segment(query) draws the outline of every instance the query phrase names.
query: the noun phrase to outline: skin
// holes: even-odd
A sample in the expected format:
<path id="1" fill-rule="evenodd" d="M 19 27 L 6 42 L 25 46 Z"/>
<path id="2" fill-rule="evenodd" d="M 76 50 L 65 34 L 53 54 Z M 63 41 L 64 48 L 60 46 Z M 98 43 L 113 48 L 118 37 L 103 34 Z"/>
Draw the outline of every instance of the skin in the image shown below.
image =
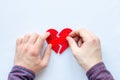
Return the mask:
<path id="1" fill-rule="evenodd" d="M 24 67 L 34 72 L 34 73 L 38 73 L 36 72 L 40 71 L 45 68 L 48 64 L 50 58 L 51 52 L 51 45 L 49 44 L 44 51 L 44 53 L 43 57 L 40 56 L 40 52 L 41 53 L 44 42 L 46 39 L 50 34 L 51 33 L 46 32 L 48 33 L 41 34 L 43 35 L 39 35 L 36 33 L 31 34 L 27 34 L 22 38 L 18 38 L 16 42 L 16 52 L 15 56 L 14 65 L 16 65 Z"/>
<path id="2" fill-rule="evenodd" d="M 24 67 L 32 71 L 36 74 L 38 72 L 42 70 L 48 65 L 51 53 L 51 49 L 52 45 L 50 44 L 49 43 L 44 51 L 44 55 L 42 56 L 40 56 L 40 54 L 42 50 L 45 40 L 49 37 L 50 33 L 47 32 L 41 35 L 40 35 L 36 33 L 31 34 L 27 34 L 22 38 L 18 38 L 16 42 L 16 52 L 15 56 L 14 65 L 16 65 Z M 102 61 L 101 52 L 100 40 L 91 32 L 85 29 L 79 29 L 70 33 L 70 35 L 66 38 L 68 42 L 74 56 L 80 65 L 87 71 L 92 67 L 98 63 Z"/>
<path id="3" fill-rule="evenodd" d="M 68 42 L 74 56 L 78 62 L 84 69 L 86 71 L 87 71 L 92 67 L 98 63 L 102 61 L 101 53 L 101 49 L 100 42 L 99 38 L 97 37 L 91 32 L 85 29 L 79 29 L 77 30 L 76 30 L 70 33 L 68 37 L 66 38 Z"/>

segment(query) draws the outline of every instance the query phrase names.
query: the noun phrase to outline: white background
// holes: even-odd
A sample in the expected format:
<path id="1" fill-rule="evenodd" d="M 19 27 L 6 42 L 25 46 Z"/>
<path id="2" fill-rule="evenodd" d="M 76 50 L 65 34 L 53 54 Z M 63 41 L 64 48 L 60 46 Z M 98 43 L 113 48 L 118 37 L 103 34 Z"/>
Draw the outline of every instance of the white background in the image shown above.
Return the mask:
<path id="1" fill-rule="evenodd" d="M 116 80 L 120 80 L 120 0 L 0 0 L 0 80 L 7 80 L 7 78 L 8 74 L 13 66 L 13 63 L 15 51 L 15 46 L 16 38 L 20 37 L 26 33 L 32 33 L 36 32 L 40 34 L 44 32 L 48 29 L 50 28 L 54 28 L 60 31 L 64 28 L 67 27 L 74 29 L 82 28 L 86 28 L 90 30 L 98 36 L 101 40 L 101 41 L 103 60 L 107 67 L 113 75 L 115 79 Z M 86 74 L 84 70 L 79 66 L 77 62 L 74 58 L 71 53 L 71 51 L 69 48 L 61 55 L 56 55 L 52 50 L 52 55 L 48 67 L 40 74 L 36 77 L 36 80 L 87 80 Z"/>

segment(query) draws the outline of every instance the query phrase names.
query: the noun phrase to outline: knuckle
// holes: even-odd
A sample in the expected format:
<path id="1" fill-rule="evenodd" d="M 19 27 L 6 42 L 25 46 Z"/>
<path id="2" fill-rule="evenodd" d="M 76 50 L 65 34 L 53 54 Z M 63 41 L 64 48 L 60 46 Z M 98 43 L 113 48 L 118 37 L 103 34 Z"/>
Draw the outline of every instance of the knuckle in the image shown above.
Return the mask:
<path id="1" fill-rule="evenodd" d="M 34 49 L 31 49 L 30 52 L 31 56 L 37 56 L 38 55 L 38 51 Z"/>
<path id="2" fill-rule="evenodd" d="M 98 43 L 100 43 L 100 38 L 98 37 L 96 37 Z"/>
<path id="3" fill-rule="evenodd" d="M 88 30 L 84 28 L 83 29 L 82 27 L 79 31 L 84 32 Z"/>
<path id="4" fill-rule="evenodd" d="M 94 44 L 100 43 L 100 39 L 97 37 L 92 38 L 90 41 L 93 45 Z"/>
<path id="5" fill-rule="evenodd" d="M 28 36 L 30 34 L 26 33 L 24 37 Z"/>
<path id="6" fill-rule="evenodd" d="M 17 42 L 21 41 L 23 39 L 21 38 L 17 38 L 16 41 Z"/>
<path id="7" fill-rule="evenodd" d="M 47 67 L 48 63 L 47 65 L 47 61 L 44 61 L 41 65 L 41 67 L 44 67 L 42 68 Z"/>
<path id="8" fill-rule="evenodd" d="M 24 37 L 24 38 L 29 37 L 30 37 L 30 34 L 26 33 Z"/>
<path id="9" fill-rule="evenodd" d="M 16 42 L 17 44 L 20 40 L 18 37 L 16 40 Z"/>
<path id="10" fill-rule="evenodd" d="M 23 50 L 24 52 L 28 52 L 29 48 L 29 46 L 27 45 L 25 46 L 24 46 Z"/>
<path id="11" fill-rule="evenodd" d="M 35 33 L 33 33 L 30 35 L 31 37 L 35 36 Z"/>
<path id="12" fill-rule="evenodd" d="M 16 41 L 19 41 L 20 39 L 21 38 L 17 38 Z"/>
<path id="13" fill-rule="evenodd" d="M 33 33 L 33 35 L 38 36 L 38 33 Z"/>
<path id="14" fill-rule="evenodd" d="M 40 34 L 36 33 L 37 36 L 40 36 L 38 35 Z"/>
<path id="15" fill-rule="evenodd" d="M 92 42 L 96 42 L 97 41 L 96 37 L 95 37 L 91 39 Z"/>

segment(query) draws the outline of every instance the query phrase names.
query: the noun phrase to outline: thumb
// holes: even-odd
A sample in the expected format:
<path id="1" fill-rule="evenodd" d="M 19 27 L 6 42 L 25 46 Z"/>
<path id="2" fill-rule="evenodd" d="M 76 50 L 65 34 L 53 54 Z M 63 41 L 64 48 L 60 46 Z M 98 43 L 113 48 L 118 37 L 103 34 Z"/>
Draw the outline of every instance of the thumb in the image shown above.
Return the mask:
<path id="1" fill-rule="evenodd" d="M 66 40 L 67 40 L 70 47 L 72 51 L 76 50 L 76 48 L 78 48 L 77 44 L 73 38 L 69 37 L 67 37 Z"/>
<path id="2" fill-rule="evenodd" d="M 51 49 L 52 45 L 50 43 L 46 48 L 44 53 L 42 61 L 45 67 L 46 65 L 47 67 L 51 54 Z"/>

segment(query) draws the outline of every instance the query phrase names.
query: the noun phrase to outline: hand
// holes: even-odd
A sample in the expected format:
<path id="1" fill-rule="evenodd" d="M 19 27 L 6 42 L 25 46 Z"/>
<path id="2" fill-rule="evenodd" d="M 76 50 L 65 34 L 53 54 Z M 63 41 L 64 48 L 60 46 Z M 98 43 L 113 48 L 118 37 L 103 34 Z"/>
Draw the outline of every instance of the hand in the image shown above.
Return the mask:
<path id="1" fill-rule="evenodd" d="M 98 63 L 102 61 L 101 52 L 100 40 L 91 32 L 87 30 L 83 29 L 81 29 L 71 32 L 69 37 L 67 37 L 67 40 L 71 49 L 73 54 L 77 60 L 80 65 L 86 70 L 84 71 L 87 71 L 92 67 Z"/>
<path id="2" fill-rule="evenodd" d="M 18 38 L 16 42 L 16 52 L 15 56 L 14 65 L 16 65 L 24 67 L 34 72 L 34 73 L 38 73 L 36 72 L 40 71 L 48 65 L 49 60 L 51 53 L 51 45 L 49 44 L 46 48 L 44 52 L 44 54 L 42 58 L 40 55 L 40 51 L 41 53 L 44 42 L 46 39 L 46 38 L 51 34 L 47 32 L 47 33 L 42 34 L 44 35 L 39 35 L 35 33 L 36 34 L 27 34 L 23 37 L 25 38 Z"/>

